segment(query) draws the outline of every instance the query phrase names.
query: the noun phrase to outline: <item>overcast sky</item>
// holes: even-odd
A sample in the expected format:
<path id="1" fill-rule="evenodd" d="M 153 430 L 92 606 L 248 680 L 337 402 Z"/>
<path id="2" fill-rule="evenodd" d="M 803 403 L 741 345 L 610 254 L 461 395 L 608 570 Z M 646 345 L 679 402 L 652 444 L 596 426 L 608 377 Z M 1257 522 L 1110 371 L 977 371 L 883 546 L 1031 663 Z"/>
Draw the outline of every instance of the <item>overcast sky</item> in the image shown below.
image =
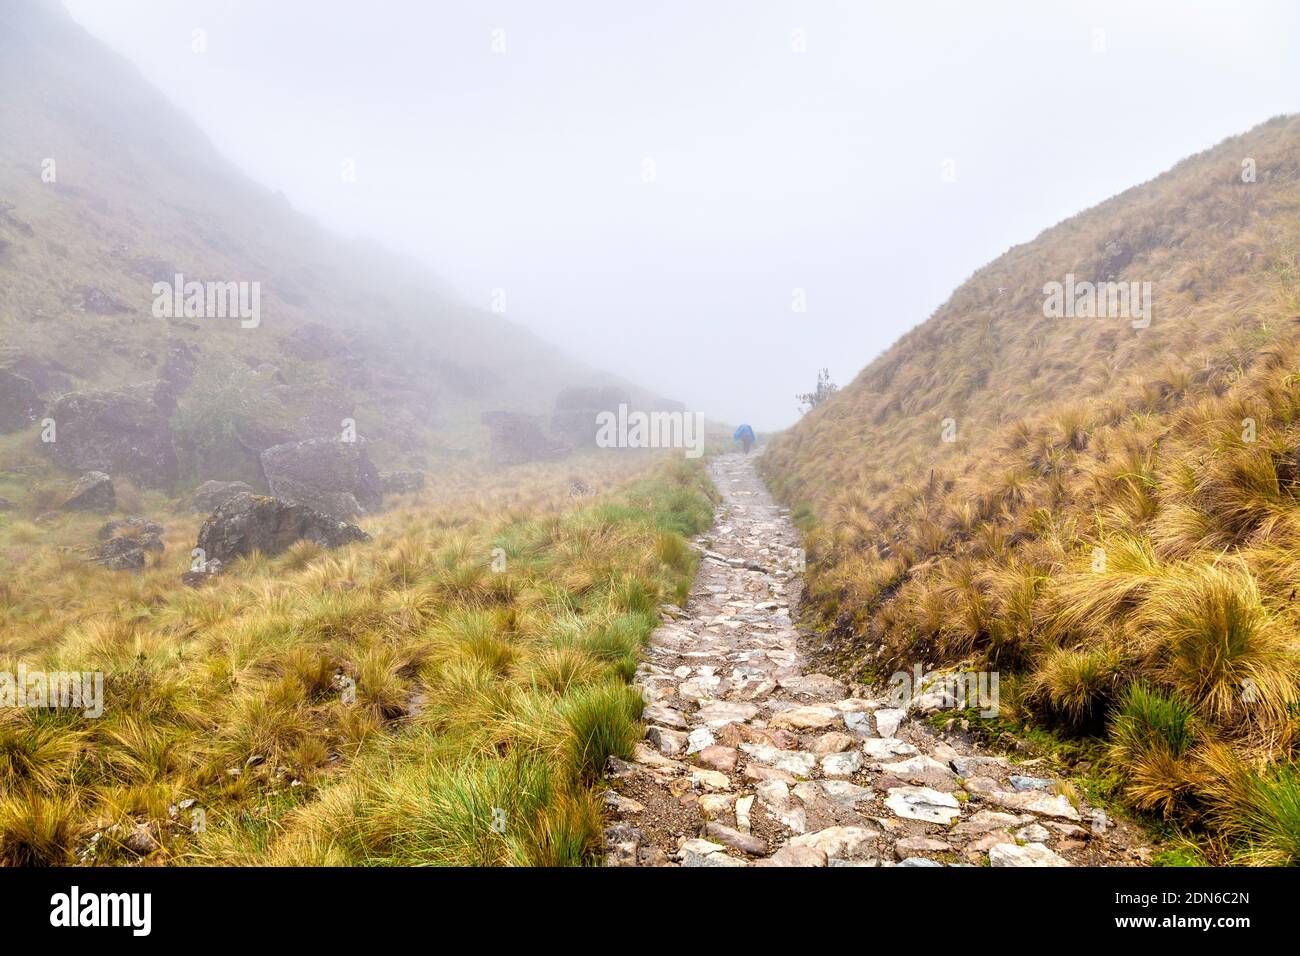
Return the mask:
<path id="1" fill-rule="evenodd" d="M 424 261 L 471 302 L 488 308 L 494 288 L 505 290 L 508 315 L 576 355 L 720 418 L 774 429 L 797 418 L 795 392 L 810 390 L 822 365 L 841 383 L 930 313 L 976 268 L 1043 229 L 1273 115 L 1300 109 L 1296 0 L 1200 2 L 801 2 L 770 0 L 464 0 L 65 0 L 74 18 L 127 57 L 205 128 L 227 157 L 338 232 L 372 237 Z M 192 52 L 193 30 L 206 31 L 206 53 Z M 355 183 L 340 174 L 347 160 L 355 162 Z"/>

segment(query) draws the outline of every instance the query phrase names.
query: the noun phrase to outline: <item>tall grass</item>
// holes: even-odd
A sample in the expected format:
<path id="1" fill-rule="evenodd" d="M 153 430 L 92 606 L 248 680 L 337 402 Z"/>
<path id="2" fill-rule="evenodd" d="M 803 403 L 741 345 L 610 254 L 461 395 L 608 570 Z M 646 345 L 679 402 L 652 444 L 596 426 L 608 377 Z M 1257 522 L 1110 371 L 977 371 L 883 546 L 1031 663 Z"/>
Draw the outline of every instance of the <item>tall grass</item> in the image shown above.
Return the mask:
<path id="1" fill-rule="evenodd" d="M 77 563 L 65 574 L 51 543 L 28 545 L 23 530 L 0 541 L 23 555 L 27 599 L 10 600 L 0 616 L 0 667 L 104 671 L 105 709 L 100 719 L 40 710 L 7 710 L 0 719 L 0 862 L 14 864 L 113 863 L 207 863 L 349 865 L 580 865 L 600 858 L 600 812 L 591 791 L 610 755 L 628 756 L 639 735 L 641 699 L 627 684 L 662 603 L 684 599 L 697 563 L 683 537 L 708 527 L 712 493 L 701 463 L 645 459 L 634 469 L 615 465 L 587 479 L 602 490 L 578 501 L 567 495 L 569 462 L 563 468 L 522 470 L 484 498 L 415 502 L 367 522 L 374 541 L 331 552 L 299 545 L 280 556 L 239 561 L 214 585 L 194 592 L 177 583 L 194 527 L 170 519 L 167 553 L 175 563 L 132 577 Z M 141 825 L 157 836 L 154 849 L 124 839 Z M 53 536 L 83 534 L 94 522 L 55 528 Z"/>
<path id="2" fill-rule="evenodd" d="M 838 642 L 838 658 L 868 674 L 942 661 L 997 668 L 1023 677 L 1022 713 L 1072 734 L 1105 737 L 1133 804 L 1191 829 L 1218 860 L 1288 858 L 1297 820 L 1287 809 L 1297 744 L 1300 666 L 1300 330 L 1295 321 L 1300 269 L 1300 117 L 1277 118 L 1180 164 L 1168 173 L 1059 225 L 983 268 L 928 319 L 772 444 L 761 463 L 779 496 L 806 517 L 810 606 Z M 1043 282 L 1098 268 L 1116 242 L 1133 252 L 1123 277 L 1155 281 L 1153 324 L 1138 331 L 1119 320 L 1061 321 L 1041 318 Z M 1244 149 L 1276 171 L 1263 189 L 1244 188 L 1223 172 Z M 1208 754 L 1233 754 L 1252 770 L 1216 792 Z M 956 441 L 943 442 L 937 422 L 957 421 Z"/>

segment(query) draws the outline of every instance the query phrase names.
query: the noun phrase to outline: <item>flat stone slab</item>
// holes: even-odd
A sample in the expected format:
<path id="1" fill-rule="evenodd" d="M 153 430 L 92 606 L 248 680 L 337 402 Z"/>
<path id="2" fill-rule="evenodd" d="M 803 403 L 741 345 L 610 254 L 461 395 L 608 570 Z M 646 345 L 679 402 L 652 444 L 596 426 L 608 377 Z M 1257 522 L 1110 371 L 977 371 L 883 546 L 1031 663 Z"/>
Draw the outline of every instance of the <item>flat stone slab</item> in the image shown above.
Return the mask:
<path id="1" fill-rule="evenodd" d="M 689 725 L 685 717 L 681 712 L 662 703 L 651 703 L 644 708 L 642 714 L 642 720 L 648 723 L 660 724 L 669 728 L 684 731 L 688 729 Z"/>
<path id="2" fill-rule="evenodd" d="M 1000 843 L 988 849 L 991 867 L 1019 867 L 1032 866 L 1065 867 L 1071 864 L 1041 843 L 1033 843 L 1022 846 L 1012 843 Z"/>
<path id="3" fill-rule="evenodd" d="M 876 733 L 882 737 L 893 737 L 906 716 L 906 711 L 901 709 L 888 708 L 878 710 L 874 713 Z"/>
<path id="4" fill-rule="evenodd" d="M 917 754 L 918 750 L 914 745 L 895 738 L 890 737 L 869 739 L 862 742 L 862 751 L 869 758 L 880 761 L 895 757 L 903 757 Z"/>
<path id="5" fill-rule="evenodd" d="M 752 703 L 728 701 L 712 701 L 700 707 L 693 716 L 697 722 L 702 723 L 709 728 L 715 730 L 731 722 L 744 722 L 750 720 L 758 714 L 759 710 L 758 706 Z"/>
<path id="6" fill-rule="evenodd" d="M 956 785 L 956 774 L 944 764 L 926 755 L 918 754 L 901 761 L 880 764 L 881 770 L 908 782 L 917 785 L 951 789 Z"/>
<path id="7" fill-rule="evenodd" d="M 811 730 L 824 730 L 843 725 L 843 716 L 835 708 L 827 706 L 807 706 L 794 708 L 775 715 L 768 722 L 770 727 L 802 731 Z"/>
<path id="8" fill-rule="evenodd" d="M 817 765 L 817 758 L 813 753 L 781 750 L 767 745 L 755 744 L 741 744 L 740 750 L 759 763 L 797 776 L 809 776 Z"/>
<path id="9" fill-rule="evenodd" d="M 1027 792 L 996 792 L 982 793 L 979 798 L 985 802 L 1010 809 L 1078 823 L 1082 818 L 1078 811 L 1066 797 L 1059 795 L 1053 796 L 1034 791 Z"/>
<path id="10" fill-rule="evenodd" d="M 852 857 L 860 855 L 871 847 L 871 841 L 878 837 L 879 833 L 861 826 L 833 826 L 822 830 L 792 838 L 787 845 L 794 847 L 810 847 L 823 851 L 828 858 Z"/>
<path id="11" fill-rule="evenodd" d="M 891 787 L 887 792 L 885 806 L 898 817 L 942 824 L 947 824 L 960 816 L 960 804 L 952 794 L 920 786 Z"/>

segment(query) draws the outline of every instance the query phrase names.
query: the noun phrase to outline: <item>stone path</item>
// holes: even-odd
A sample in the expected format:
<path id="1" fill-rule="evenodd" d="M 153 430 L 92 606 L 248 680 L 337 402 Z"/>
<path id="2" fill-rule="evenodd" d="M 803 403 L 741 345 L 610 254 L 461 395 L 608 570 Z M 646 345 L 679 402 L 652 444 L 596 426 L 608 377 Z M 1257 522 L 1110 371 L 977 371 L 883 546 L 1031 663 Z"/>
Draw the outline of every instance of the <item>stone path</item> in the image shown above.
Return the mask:
<path id="1" fill-rule="evenodd" d="M 1038 760 L 1019 764 L 975 750 L 960 729 L 938 734 L 920 717 L 935 702 L 914 701 L 911 710 L 891 706 L 885 694 L 803 670 L 800 635 L 790 616 L 800 586 L 798 537 L 786 511 L 776 506 L 754 470 L 755 456 L 727 455 L 714 460 L 709 471 L 723 497 L 714 527 L 695 542 L 704 556 L 687 608 L 664 607 L 666 622 L 655 631 L 636 677 L 645 698 L 646 734 L 631 762 L 610 759 L 606 841 L 609 865 L 757 866 L 1140 865 L 1147 852 L 1128 825 L 1115 823 L 1046 776 L 1038 776 Z"/>

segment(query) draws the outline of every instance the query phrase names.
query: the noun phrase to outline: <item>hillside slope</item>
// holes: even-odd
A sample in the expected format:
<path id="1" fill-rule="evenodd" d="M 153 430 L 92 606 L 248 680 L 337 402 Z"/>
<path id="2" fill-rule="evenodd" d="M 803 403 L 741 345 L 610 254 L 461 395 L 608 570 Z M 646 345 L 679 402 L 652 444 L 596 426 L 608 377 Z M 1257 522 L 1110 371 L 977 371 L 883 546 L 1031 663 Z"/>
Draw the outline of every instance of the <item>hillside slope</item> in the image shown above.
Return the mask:
<path id="1" fill-rule="evenodd" d="M 225 161 L 204 134 L 131 66 L 84 31 L 53 0 L 17 0 L 0 5 L 0 344 L 0 366 L 34 384 L 42 409 L 63 391 L 164 382 L 172 418 L 181 446 L 183 479 L 248 478 L 248 457 L 270 442 L 338 432 L 340 418 L 353 416 L 381 462 L 419 466 L 427 450 L 455 455 L 487 442 L 480 413 L 495 410 L 549 412 L 563 387 L 608 384 L 613 380 L 572 360 L 499 314 L 461 305 L 419 267 L 371 244 L 336 238 Z M 155 316 L 155 282 L 172 283 L 178 272 L 188 281 L 259 284 L 260 323 L 244 328 L 238 318 Z M 6 416 L 34 420 L 25 407 Z"/>
<path id="2" fill-rule="evenodd" d="M 1074 735 L 1107 737 L 1109 762 L 1133 805 L 1214 835 L 1205 852 L 1255 862 L 1295 862 L 1300 845 L 1295 748 L 1300 641 L 1293 601 L 1300 575 L 1300 350 L 1300 117 L 1279 117 L 1181 163 L 1163 175 L 1057 225 L 979 270 L 934 314 L 773 443 L 764 463 L 771 479 L 809 528 L 810 608 L 826 626 L 841 666 L 878 673 L 955 661 L 1004 673 L 1003 712 L 1035 719 Z M 1047 317 L 1046 285 L 1088 281 L 1151 282 L 1151 323 L 1127 318 Z"/>

